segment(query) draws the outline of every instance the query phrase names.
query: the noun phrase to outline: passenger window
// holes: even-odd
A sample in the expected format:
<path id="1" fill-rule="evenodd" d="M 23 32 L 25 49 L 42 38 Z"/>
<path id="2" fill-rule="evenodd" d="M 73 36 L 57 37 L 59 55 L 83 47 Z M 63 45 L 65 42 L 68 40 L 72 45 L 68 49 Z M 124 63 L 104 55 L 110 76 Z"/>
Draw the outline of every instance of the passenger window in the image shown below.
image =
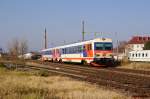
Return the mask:
<path id="1" fill-rule="evenodd" d="M 65 54 L 64 48 L 63 50 L 62 48 L 62 53 Z"/>

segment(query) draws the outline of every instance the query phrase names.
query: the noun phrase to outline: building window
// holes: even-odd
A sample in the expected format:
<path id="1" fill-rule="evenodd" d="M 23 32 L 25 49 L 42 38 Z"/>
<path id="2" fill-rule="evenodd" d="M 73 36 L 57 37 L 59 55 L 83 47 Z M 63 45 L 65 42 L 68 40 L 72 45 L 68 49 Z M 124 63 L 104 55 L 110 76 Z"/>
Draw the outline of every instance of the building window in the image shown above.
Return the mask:
<path id="1" fill-rule="evenodd" d="M 140 57 L 141 54 L 139 52 L 138 56 Z"/>
<path id="2" fill-rule="evenodd" d="M 134 53 L 133 52 L 132 57 L 134 57 Z"/>
<path id="3" fill-rule="evenodd" d="M 138 56 L 136 52 L 136 58 Z"/>
<path id="4" fill-rule="evenodd" d="M 142 53 L 142 57 L 144 57 L 144 53 Z"/>
<path id="5" fill-rule="evenodd" d="M 146 52 L 145 57 L 148 57 L 148 53 L 147 54 Z"/>

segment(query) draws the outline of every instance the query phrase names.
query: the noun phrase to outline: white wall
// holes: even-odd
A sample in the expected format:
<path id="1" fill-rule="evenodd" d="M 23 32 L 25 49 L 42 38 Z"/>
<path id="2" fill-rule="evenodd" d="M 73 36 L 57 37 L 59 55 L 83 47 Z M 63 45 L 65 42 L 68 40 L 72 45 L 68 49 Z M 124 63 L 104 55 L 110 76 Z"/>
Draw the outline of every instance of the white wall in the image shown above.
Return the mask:
<path id="1" fill-rule="evenodd" d="M 129 44 L 129 45 L 131 49 L 131 50 L 138 51 L 139 51 L 143 50 L 144 46 L 144 44 Z"/>

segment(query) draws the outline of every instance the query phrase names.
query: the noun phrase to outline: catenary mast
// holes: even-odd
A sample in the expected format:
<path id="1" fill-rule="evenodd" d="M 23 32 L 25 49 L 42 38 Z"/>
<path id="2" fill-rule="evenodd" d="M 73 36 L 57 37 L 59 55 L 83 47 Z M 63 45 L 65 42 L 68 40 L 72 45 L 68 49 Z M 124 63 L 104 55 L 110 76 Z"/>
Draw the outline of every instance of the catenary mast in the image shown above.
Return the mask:
<path id="1" fill-rule="evenodd" d="M 44 48 L 47 49 L 47 32 L 45 27 L 45 32 L 44 39 L 45 43 L 44 41 L 45 44 Z"/>

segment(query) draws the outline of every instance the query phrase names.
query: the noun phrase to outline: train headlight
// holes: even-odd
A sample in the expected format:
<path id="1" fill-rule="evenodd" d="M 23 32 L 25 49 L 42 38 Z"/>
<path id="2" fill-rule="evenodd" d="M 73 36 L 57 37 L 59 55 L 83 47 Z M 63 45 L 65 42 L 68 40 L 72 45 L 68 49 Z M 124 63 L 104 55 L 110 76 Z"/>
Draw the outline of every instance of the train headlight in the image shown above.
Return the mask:
<path id="1" fill-rule="evenodd" d="M 95 54 L 95 57 L 99 57 L 100 55 L 99 54 Z"/>
<path id="2" fill-rule="evenodd" d="M 96 54 L 97 57 L 101 55 L 97 54 Z"/>

